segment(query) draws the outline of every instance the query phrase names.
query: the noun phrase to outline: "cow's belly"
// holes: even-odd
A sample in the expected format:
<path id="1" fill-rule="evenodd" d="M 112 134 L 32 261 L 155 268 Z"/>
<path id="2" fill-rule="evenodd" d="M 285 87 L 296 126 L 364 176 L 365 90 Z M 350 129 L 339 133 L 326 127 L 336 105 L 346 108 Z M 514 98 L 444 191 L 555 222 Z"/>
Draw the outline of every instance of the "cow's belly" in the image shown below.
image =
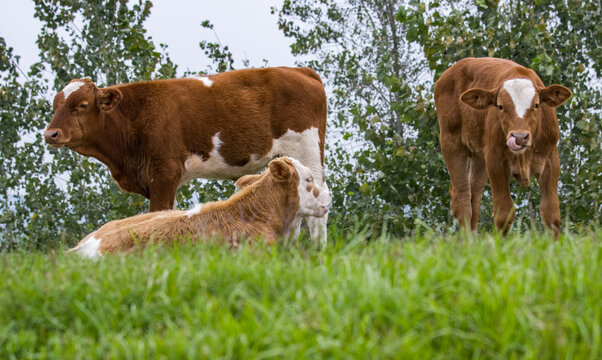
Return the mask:
<path id="1" fill-rule="evenodd" d="M 246 174 L 252 174 L 257 172 L 266 166 L 271 157 L 267 156 L 259 157 L 253 153 L 250 157 L 250 161 L 242 166 L 232 166 L 227 164 L 223 158 L 218 154 L 210 153 L 210 157 L 204 161 L 199 155 L 193 154 L 188 157 L 185 162 L 185 171 L 181 181 L 183 183 L 192 179 L 197 178 L 222 179 L 237 179 Z"/>
<path id="2" fill-rule="evenodd" d="M 281 137 L 273 140 L 270 148 L 265 154 L 250 154 L 248 163 L 240 166 L 229 165 L 220 153 L 220 149 L 225 146 L 220 139 L 218 133 L 212 138 L 213 148 L 206 159 L 196 154 L 190 154 L 186 159 L 184 165 L 185 171 L 181 179 L 181 184 L 195 178 L 226 179 L 237 179 L 244 175 L 257 173 L 262 169 L 274 158 L 280 156 L 289 156 L 297 159 L 312 170 L 315 176 L 322 177 L 323 173 L 321 162 L 318 128 L 312 128 L 300 132 L 296 132 L 290 129 Z"/>

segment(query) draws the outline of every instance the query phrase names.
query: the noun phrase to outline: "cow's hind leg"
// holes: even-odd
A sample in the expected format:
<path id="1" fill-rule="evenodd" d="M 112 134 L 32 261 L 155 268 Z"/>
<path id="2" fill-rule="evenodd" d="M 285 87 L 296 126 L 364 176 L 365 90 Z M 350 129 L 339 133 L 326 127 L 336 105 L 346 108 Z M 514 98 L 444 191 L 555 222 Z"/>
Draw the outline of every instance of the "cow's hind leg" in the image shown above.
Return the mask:
<path id="1" fill-rule="evenodd" d="M 441 140 L 441 146 L 445 161 L 450 177 L 450 187 L 451 207 L 452 213 L 459 223 L 460 227 L 467 227 L 471 226 L 472 218 L 471 191 L 471 187 L 469 175 L 470 165 L 470 160 L 468 150 L 461 142 L 460 137 L 448 136 L 444 136 Z"/>
<path id="2" fill-rule="evenodd" d="M 470 223 L 472 231 L 476 231 L 478 227 L 480 214 L 480 208 L 483 190 L 487 182 L 487 175 L 485 162 L 483 158 L 473 156 L 471 159 L 470 168 L 471 201 L 472 211 L 471 223 Z"/>

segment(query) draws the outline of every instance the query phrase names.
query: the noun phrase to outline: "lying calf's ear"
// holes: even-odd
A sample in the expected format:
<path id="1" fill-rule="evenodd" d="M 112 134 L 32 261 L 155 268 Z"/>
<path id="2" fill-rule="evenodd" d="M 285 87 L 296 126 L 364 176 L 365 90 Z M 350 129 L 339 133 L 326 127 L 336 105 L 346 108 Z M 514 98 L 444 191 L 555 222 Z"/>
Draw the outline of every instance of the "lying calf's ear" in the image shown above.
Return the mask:
<path id="1" fill-rule="evenodd" d="M 235 186 L 240 189 L 243 189 L 254 183 L 259 180 L 262 176 L 262 174 L 257 174 L 255 175 L 245 175 L 241 177 L 236 181 Z"/>
<path id="2" fill-rule="evenodd" d="M 496 98 L 495 93 L 492 91 L 480 89 L 473 88 L 466 91 L 460 96 L 460 100 L 469 106 L 475 109 L 480 110 L 486 109 L 489 106 L 494 105 Z"/>
<path id="3" fill-rule="evenodd" d="M 284 181 L 288 180 L 291 175 L 290 167 L 291 166 L 281 159 L 277 159 L 270 162 L 269 165 L 270 175 L 277 181 Z"/>

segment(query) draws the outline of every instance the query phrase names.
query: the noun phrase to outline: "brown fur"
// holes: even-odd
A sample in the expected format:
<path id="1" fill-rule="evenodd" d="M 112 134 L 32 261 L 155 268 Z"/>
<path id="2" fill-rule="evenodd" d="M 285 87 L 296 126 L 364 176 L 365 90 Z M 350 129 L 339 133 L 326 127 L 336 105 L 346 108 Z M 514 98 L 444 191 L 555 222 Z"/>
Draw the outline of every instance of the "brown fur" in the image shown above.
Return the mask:
<path id="1" fill-rule="evenodd" d="M 259 175 L 251 175 L 254 181 L 245 183 L 245 187 L 227 200 L 204 204 L 199 212 L 190 216 L 185 211 L 173 210 L 143 214 L 120 220 L 109 222 L 96 231 L 85 237 L 78 245 L 85 243 L 92 236 L 101 240 L 99 251 L 104 254 L 131 250 L 134 246 L 149 243 L 168 243 L 192 236 L 192 240 L 211 239 L 221 239 L 235 247 L 241 239 L 262 237 L 271 244 L 288 232 L 299 208 L 299 198 L 297 190 L 300 180 L 296 170 L 288 158 L 274 160 L 270 163 L 267 171 Z"/>
<path id="2" fill-rule="evenodd" d="M 560 228 L 560 216 L 557 189 L 560 166 L 556 145 L 559 137 L 559 132 L 555 108 L 571 97 L 571 91 L 560 85 L 545 86 L 535 72 L 508 60 L 489 58 L 468 58 L 460 61 L 445 71 L 435 85 L 435 100 L 440 128 L 441 147 L 450 176 L 451 211 L 461 225 L 477 230 L 483 188 L 489 178 L 491 184 L 496 227 L 506 234 L 514 218 L 514 206 L 509 189 L 509 179 L 514 178 L 523 186 L 528 186 L 531 176 L 535 176 L 540 186 L 541 196 L 540 212 L 545 225 L 558 235 Z M 516 78 L 530 79 L 535 87 L 536 94 L 530 107 L 522 119 L 517 117 L 511 97 L 501 87 L 504 81 Z M 510 135 L 514 130 L 530 134 L 525 150 L 514 152 L 506 145 Z"/>
<path id="3" fill-rule="evenodd" d="M 280 68 L 246 69 L 208 76 L 214 84 L 209 88 L 197 79 L 182 79 L 160 80 L 119 85 L 99 89 L 88 79 L 82 79 L 87 83 L 66 98 L 61 90 L 54 99 L 55 116 L 45 132 L 46 141 L 56 146 L 66 146 L 83 155 L 95 157 L 108 166 L 114 179 L 123 190 L 140 194 L 150 199 L 150 211 L 173 209 L 175 193 L 185 171 L 184 164 L 189 155 L 196 154 L 206 161 L 213 148 L 212 137 L 219 132 L 222 143 L 219 152 L 229 166 L 243 166 L 249 162 L 251 155 L 264 156 L 271 147 L 274 139 L 278 139 L 290 129 L 299 133 L 314 126 L 318 129 L 321 161 L 323 165 L 326 122 L 326 100 L 323 86 L 318 75 L 311 68 Z M 297 157 L 293 154 L 282 154 Z"/>

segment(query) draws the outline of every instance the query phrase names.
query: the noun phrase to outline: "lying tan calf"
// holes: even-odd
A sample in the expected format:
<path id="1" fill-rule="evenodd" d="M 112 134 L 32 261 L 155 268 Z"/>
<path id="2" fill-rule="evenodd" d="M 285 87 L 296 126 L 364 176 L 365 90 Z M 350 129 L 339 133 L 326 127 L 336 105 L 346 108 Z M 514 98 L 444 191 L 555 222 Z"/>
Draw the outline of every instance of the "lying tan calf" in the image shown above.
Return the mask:
<path id="1" fill-rule="evenodd" d="M 277 238 L 289 236 L 296 228 L 296 224 L 305 216 L 313 216 L 320 217 L 325 215 L 331 202 L 331 196 L 327 189 L 315 183 L 311 171 L 297 160 L 285 157 L 271 161 L 267 169 L 263 174 L 242 176 L 237 182 L 237 186 L 242 189 L 227 200 L 198 205 L 189 211 L 170 210 L 139 215 L 124 219 L 110 222 L 87 236 L 75 247 L 69 250 L 88 257 L 97 257 L 109 253 L 129 250 L 138 244 L 153 243 L 169 243 L 190 235 L 194 241 L 204 238 L 219 238 L 235 246 L 244 238 L 262 237 L 269 242 L 274 242 Z"/>

